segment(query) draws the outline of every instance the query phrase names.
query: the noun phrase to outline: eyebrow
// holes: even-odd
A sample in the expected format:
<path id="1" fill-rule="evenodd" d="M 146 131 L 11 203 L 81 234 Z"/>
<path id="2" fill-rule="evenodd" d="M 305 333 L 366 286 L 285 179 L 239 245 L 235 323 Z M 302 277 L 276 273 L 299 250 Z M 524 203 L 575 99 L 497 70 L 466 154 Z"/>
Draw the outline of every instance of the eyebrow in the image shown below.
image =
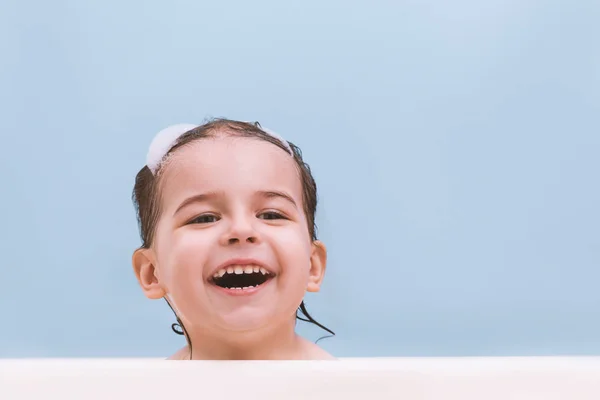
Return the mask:
<path id="1" fill-rule="evenodd" d="M 208 192 L 195 195 L 185 199 L 178 207 L 175 211 L 173 215 L 175 215 L 181 210 L 191 204 L 209 201 L 213 199 L 222 195 L 222 192 Z M 257 194 L 262 197 L 267 198 L 281 198 L 287 201 L 293 205 L 297 209 L 297 205 L 294 199 L 288 194 L 282 191 L 258 191 Z"/>
<path id="2" fill-rule="evenodd" d="M 292 197 L 288 194 L 284 192 L 280 191 L 259 191 L 258 194 L 263 197 L 268 198 L 282 198 L 286 200 L 292 204 L 296 209 L 298 208 L 296 203 Z"/>
<path id="3" fill-rule="evenodd" d="M 173 215 L 175 215 L 182 209 L 193 203 L 205 202 L 213 199 L 218 196 L 222 193 L 214 192 L 206 192 L 208 193 L 203 193 L 195 195 L 185 199 L 178 207 L 175 211 Z"/>

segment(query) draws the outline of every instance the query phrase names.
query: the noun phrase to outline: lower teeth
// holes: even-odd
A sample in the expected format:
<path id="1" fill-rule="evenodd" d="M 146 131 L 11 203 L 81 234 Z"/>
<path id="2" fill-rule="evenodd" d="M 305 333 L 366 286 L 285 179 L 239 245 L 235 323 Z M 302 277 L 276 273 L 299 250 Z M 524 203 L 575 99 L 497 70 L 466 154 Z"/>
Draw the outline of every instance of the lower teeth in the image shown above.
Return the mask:
<path id="1" fill-rule="evenodd" d="M 253 288 L 257 287 L 258 285 L 256 286 L 240 287 L 231 287 L 227 289 L 241 290 Z"/>

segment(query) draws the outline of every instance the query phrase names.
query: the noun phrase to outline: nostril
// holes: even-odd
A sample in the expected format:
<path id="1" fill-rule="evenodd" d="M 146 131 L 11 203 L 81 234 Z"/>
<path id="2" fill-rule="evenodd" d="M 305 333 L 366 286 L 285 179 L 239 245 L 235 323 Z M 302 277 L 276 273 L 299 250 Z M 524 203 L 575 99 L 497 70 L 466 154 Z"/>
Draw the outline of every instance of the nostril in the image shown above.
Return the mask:
<path id="1" fill-rule="evenodd" d="M 228 239 L 227 238 L 227 243 L 231 245 L 234 244 L 238 244 L 242 242 L 239 237 L 232 237 Z M 254 244 L 255 243 L 257 242 L 257 237 L 255 236 L 248 236 L 245 240 L 245 242 Z"/>

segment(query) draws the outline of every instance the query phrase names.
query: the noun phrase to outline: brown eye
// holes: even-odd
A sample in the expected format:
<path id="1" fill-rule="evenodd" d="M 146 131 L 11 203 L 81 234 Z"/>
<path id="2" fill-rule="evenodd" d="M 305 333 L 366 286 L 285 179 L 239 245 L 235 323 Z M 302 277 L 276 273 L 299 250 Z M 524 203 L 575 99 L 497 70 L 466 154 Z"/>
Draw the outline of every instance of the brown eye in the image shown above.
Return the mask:
<path id="1" fill-rule="evenodd" d="M 206 214 L 197 217 L 191 220 L 188 224 L 205 224 L 217 222 L 219 220 L 218 216 L 211 214 Z"/>
<path id="2" fill-rule="evenodd" d="M 271 220 L 288 219 L 281 214 L 276 212 L 270 211 L 268 212 L 266 212 L 259 214 L 258 218 L 267 220 Z"/>

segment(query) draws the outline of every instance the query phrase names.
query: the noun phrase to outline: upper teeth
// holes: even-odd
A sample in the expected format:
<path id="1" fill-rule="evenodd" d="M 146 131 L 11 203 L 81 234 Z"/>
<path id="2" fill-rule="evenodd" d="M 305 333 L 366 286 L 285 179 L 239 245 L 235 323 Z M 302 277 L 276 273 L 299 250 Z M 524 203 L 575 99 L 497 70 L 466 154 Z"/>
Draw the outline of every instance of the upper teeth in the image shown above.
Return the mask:
<path id="1" fill-rule="evenodd" d="M 244 274 L 261 273 L 265 275 L 270 273 L 262 267 L 254 265 L 236 265 L 234 266 L 228 266 L 227 268 L 223 268 L 217 271 L 213 276 L 215 278 L 219 278 L 227 274 Z"/>

